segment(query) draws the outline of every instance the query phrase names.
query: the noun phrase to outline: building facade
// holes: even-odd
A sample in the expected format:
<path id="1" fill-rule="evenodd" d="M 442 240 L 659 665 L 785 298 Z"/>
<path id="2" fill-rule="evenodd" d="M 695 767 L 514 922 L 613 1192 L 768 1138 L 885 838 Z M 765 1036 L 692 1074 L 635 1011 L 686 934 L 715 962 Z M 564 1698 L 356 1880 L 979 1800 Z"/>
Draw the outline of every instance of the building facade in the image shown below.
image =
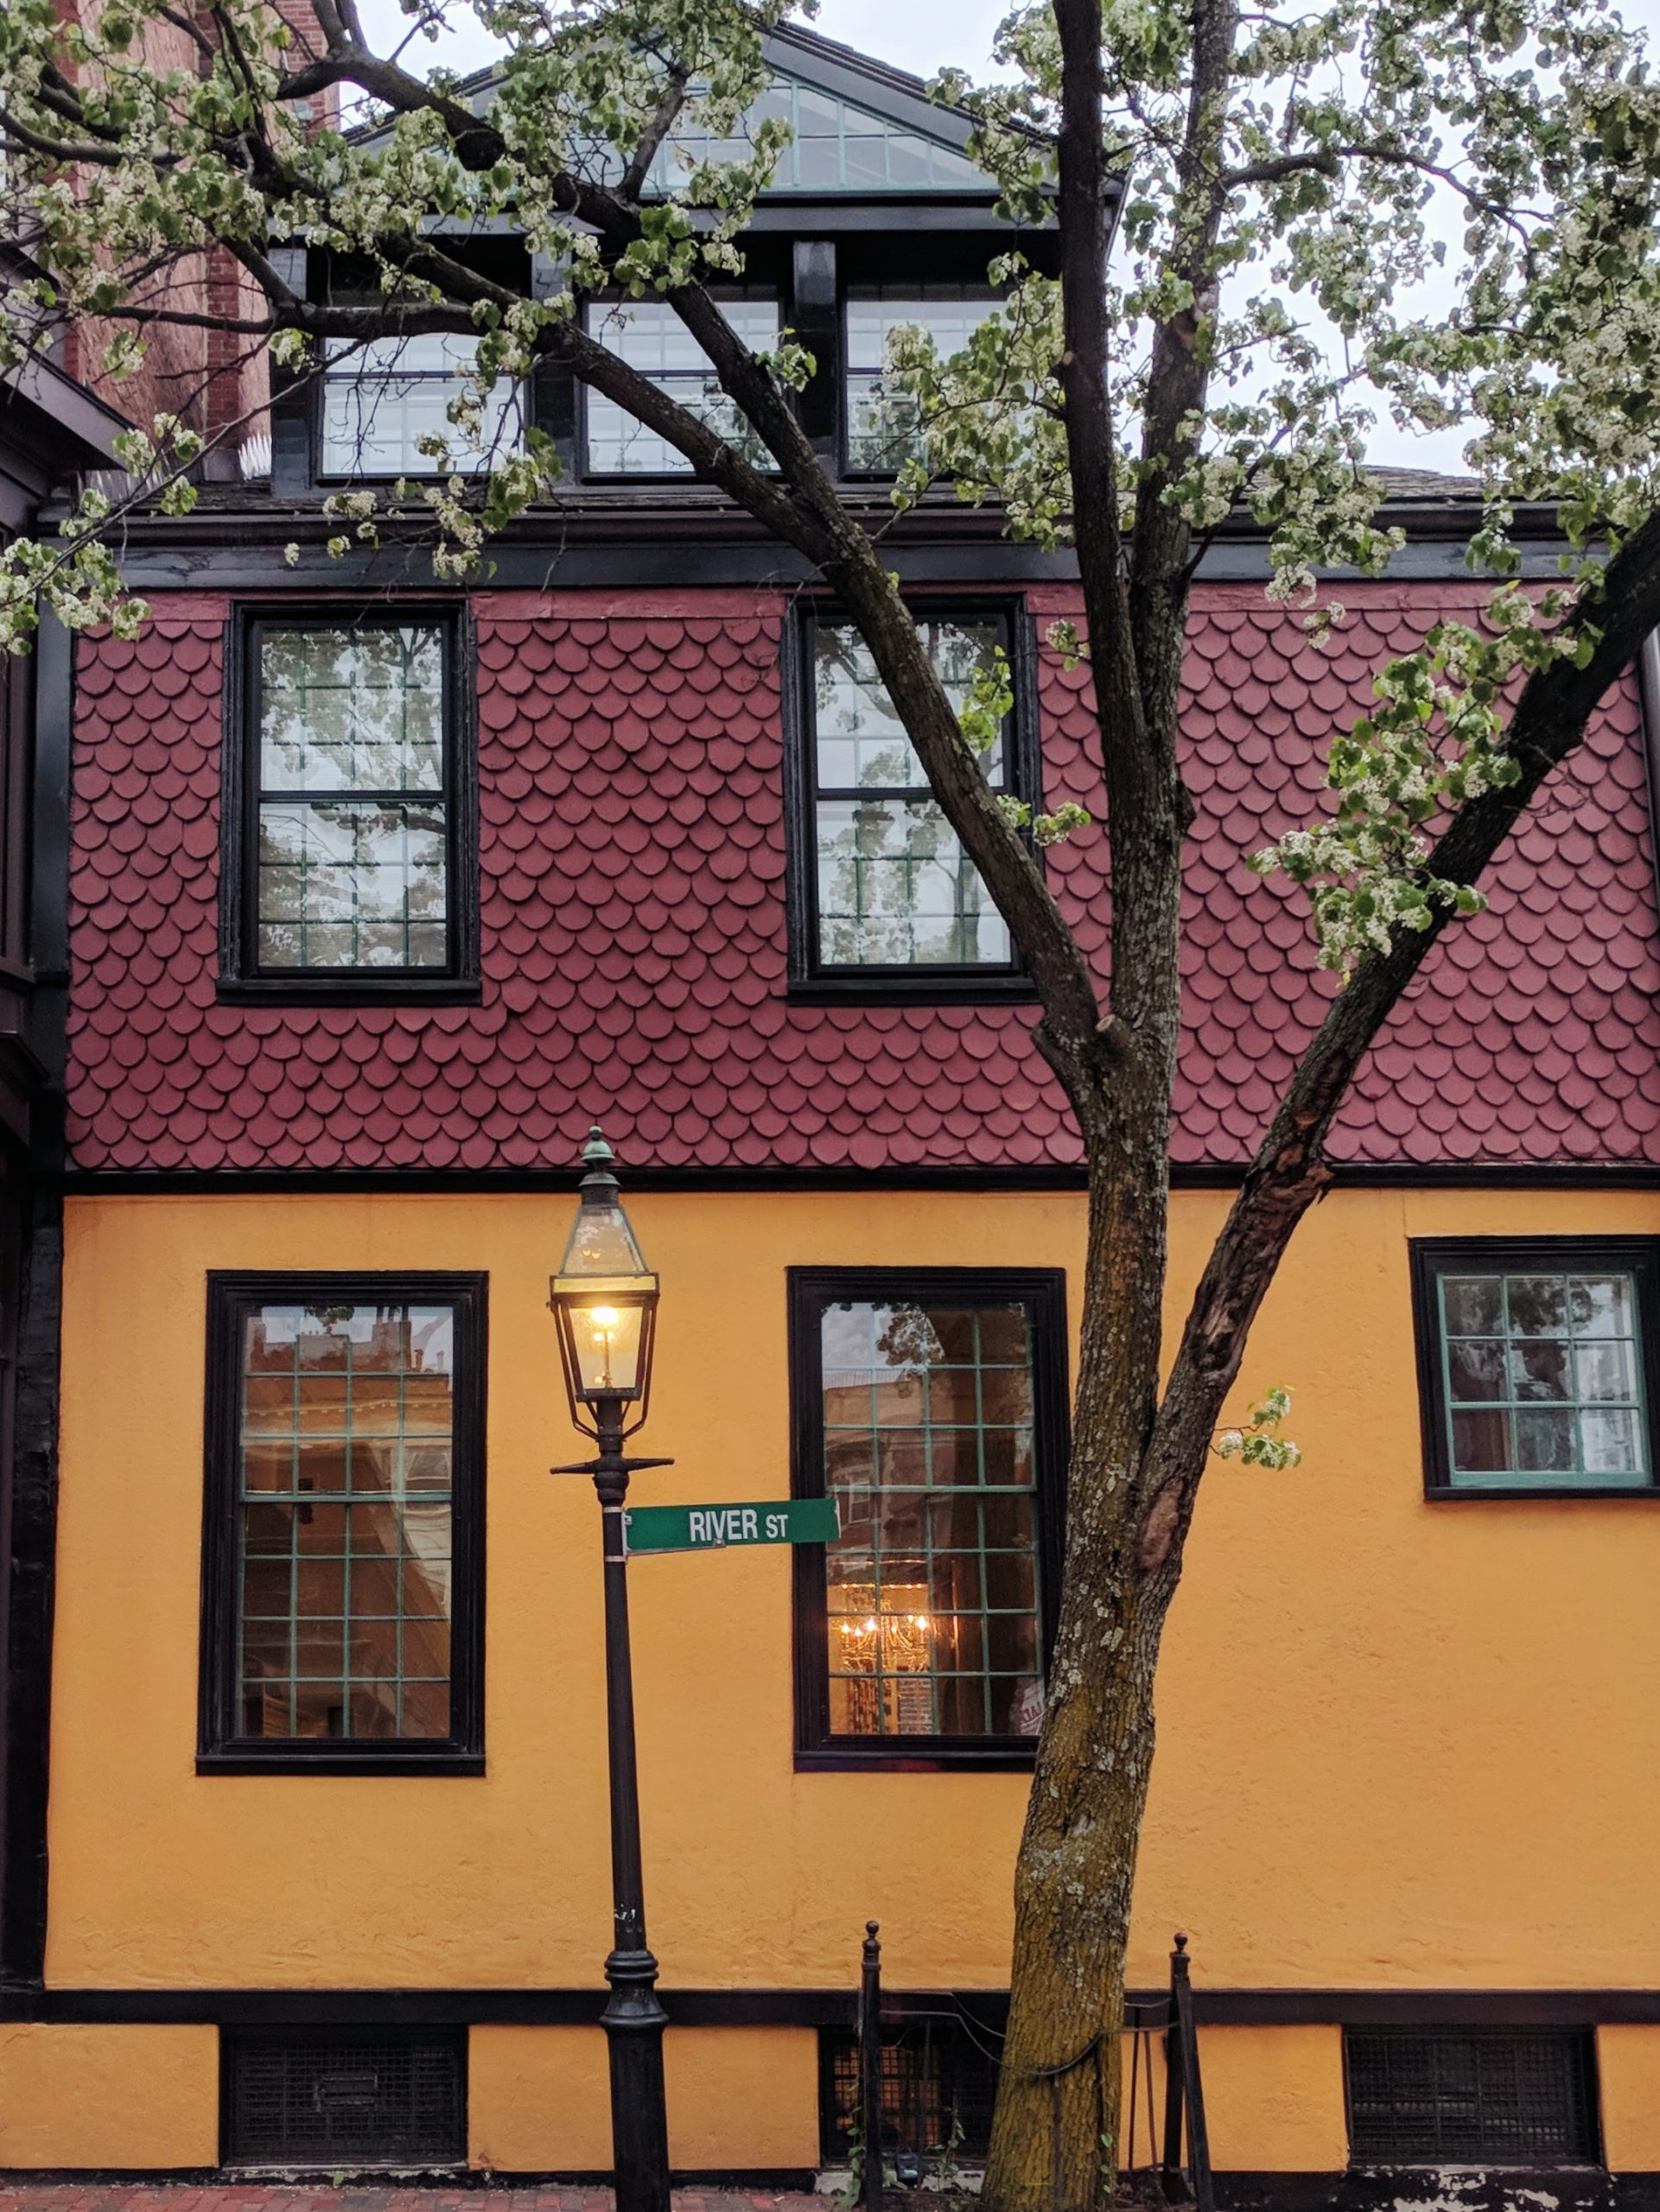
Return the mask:
<path id="1" fill-rule="evenodd" d="M 1068 1388 L 1084 1237 L 1080 1154 L 1001 922 L 942 825 L 859 641 L 796 565 L 625 424 L 546 376 L 503 406 L 564 442 L 568 484 L 502 541 L 488 588 L 436 589 L 405 549 L 328 562 L 321 499 L 352 470 L 397 474 L 455 387 L 442 349 L 361 362 L 277 404 L 270 480 L 208 488 L 195 516 L 136 527 L 128 557 L 154 619 L 132 643 L 88 636 L 35 747 L 37 926 L 67 941 L 67 1019 L 46 1076 L 65 1125 L 55 1503 L 12 1533 L 12 1572 L 49 1591 L 49 1649 L 8 1684 L 8 1751 L 43 1783 L 10 1808 L 1 1916 L 0 2166 L 58 2170 L 397 2165 L 583 2174 L 609 2164 L 601 1976 L 609 1908 L 597 1511 L 587 1484 L 545 1471 L 574 1455 L 546 1301 L 590 1122 L 618 1147 L 631 1215 L 664 1290 L 642 1503 L 835 1496 L 837 1543 L 639 1560 L 631 1569 L 647 1890 L 665 1990 L 672 2161 L 684 2172 L 805 2173 L 845 2157 L 851 2002 L 864 1922 L 880 1920 L 897 2012 L 893 2126 L 925 2156 L 972 2159 L 1008 1966 L 1011 1883 L 1060 1570 Z M 1660 1919 L 1643 1841 L 1660 1810 L 1660 1630 L 1650 1554 L 1660 1453 L 1660 933 L 1649 718 L 1633 673 L 1497 863 L 1490 912 L 1447 935 L 1363 1072 L 1331 1147 L 1337 1172 L 1262 1309 L 1246 1382 L 1292 1388 L 1302 1468 L 1215 1471 L 1169 1632 L 1130 1980 L 1155 1988 L 1173 1928 L 1192 1936 L 1212 2157 L 1237 2194 L 1403 2165 L 1550 2168 L 1559 2196 L 1660 2188 Z M 1345 586 L 1349 614 L 1329 652 L 1264 597 L 1261 546 L 1224 535 L 1195 591 L 1184 730 L 1194 802 L 1169 1320 L 1173 1330 L 1241 1170 L 1326 997 L 1297 897 L 1247 874 L 1243 856 L 1319 808 L 1322 747 L 1364 705 L 1373 670 L 1447 613 L 1477 609 L 1456 499 L 1426 484 L 1397 502 L 1410 539 L 1394 582 Z M 891 72 L 797 34 L 776 51 L 796 165 L 759 212 L 741 318 L 809 337 L 808 427 L 879 512 L 903 416 L 879 388 L 887 327 L 970 325 L 996 222 L 952 120 Z M 951 683 L 1003 649 L 1016 702 L 988 772 L 1021 797 L 1100 808 L 1085 683 L 1046 641 L 1080 602 L 1069 568 L 944 498 L 893 524 L 894 559 Z M 1086 830 L 1045 861 L 1081 941 L 1105 963 L 1103 841 Z M 701 404 L 703 372 L 647 303 L 608 338 Z"/>

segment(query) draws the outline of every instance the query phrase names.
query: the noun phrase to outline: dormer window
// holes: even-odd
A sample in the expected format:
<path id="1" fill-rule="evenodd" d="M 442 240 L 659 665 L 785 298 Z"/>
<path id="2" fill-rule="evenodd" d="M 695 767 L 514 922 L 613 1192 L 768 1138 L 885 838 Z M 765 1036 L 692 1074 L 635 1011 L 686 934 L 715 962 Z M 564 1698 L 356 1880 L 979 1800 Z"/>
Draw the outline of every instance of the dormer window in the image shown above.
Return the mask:
<path id="1" fill-rule="evenodd" d="M 595 304 L 587 311 L 589 334 L 760 465 L 770 466 L 770 458 L 720 385 L 712 366 L 670 303 L 656 298 Z M 587 473 L 591 476 L 684 476 L 691 474 L 690 465 L 672 446 L 591 387 L 586 393 Z M 740 338 L 753 351 L 768 351 L 777 346 L 780 315 L 775 295 L 752 291 L 733 296 L 716 295 L 718 304 Z"/>
<path id="2" fill-rule="evenodd" d="M 321 473 L 327 478 L 431 476 L 479 473 L 522 443 L 525 413 L 525 387 L 499 378 L 482 405 L 479 435 L 473 436 L 449 418 L 449 404 L 467 393 L 479 341 L 458 334 L 433 334 L 356 343 L 331 340 L 323 379 Z M 422 440 L 441 438 L 448 448 L 447 463 L 421 449 Z"/>
<path id="3" fill-rule="evenodd" d="M 895 329 L 919 325 L 931 335 L 942 359 L 962 351 L 998 302 L 989 288 L 962 283 L 927 283 L 906 285 L 873 285 L 849 288 L 845 306 L 846 467 L 851 474 L 893 474 L 920 449 L 916 406 L 909 393 L 894 388 L 887 375 L 888 343 Z"/>

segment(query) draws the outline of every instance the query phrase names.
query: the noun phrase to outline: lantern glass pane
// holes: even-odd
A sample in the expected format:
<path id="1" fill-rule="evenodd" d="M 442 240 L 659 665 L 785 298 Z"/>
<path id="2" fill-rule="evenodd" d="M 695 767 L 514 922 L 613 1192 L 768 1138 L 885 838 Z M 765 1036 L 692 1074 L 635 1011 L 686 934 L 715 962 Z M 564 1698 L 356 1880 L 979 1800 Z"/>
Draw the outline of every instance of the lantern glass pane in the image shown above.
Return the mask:
<path id="1" fill-rule="evenodd" d="M 634 1394 L 639 1389 L 644 1309 L 641 1306 L 568 1306 L 571 1340 L 583 1395 L 608 1391 Z"/>
<path id="2" fill-rule="evenodd" d="M 648 1276 L 649 1271 L 622 1206 L 617 1203 L 598 1205 L 581 1205 L 559 1272 L 562 1276 L 607 1277 Z"/>

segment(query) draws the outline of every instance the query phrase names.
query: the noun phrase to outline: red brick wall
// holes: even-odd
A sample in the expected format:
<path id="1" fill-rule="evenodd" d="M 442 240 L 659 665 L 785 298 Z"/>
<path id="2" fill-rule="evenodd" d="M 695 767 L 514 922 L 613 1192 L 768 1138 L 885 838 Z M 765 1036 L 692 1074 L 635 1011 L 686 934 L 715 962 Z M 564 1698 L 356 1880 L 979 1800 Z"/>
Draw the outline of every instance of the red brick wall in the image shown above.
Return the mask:
<path id="1" fill-rule="evenodd" d="M 1072 1161 L 1078 1148 L 1058 1089 L 1030 1044 L 1031 1007 L 817 1007 L 787 1000 L 777 598 L 747 593 L 483 594 L 477 612 L 484 988 L 479 1006 L 359 1009 L 219 1003 L 215 995 L 222 601 L 199 594 L 156 601 L 157 620 L 136 644 L 82 643 L 74 773 L 69 1100 L 73 1157 L 84 1168 L 563 1166 L 595 1114 L 636 1166 L 957 1166 Z M 1624 687 L 1498 866 L 1490 913 L 1449 931 L 1363 1074 L 1332 1146 L 1338 1157 L 1377 1161 L 1660 1160 L 1660 963 L 1647 792 L 1635 689 Z M 1175 1150 L 1180 1160 L 1234 1162 L 1246 1155 L 1325 1000 L 1301 898 L 1248 874 L 1242 855 L 1314 810 L 1322 743 L 1364 705 L 1372 670 L 1468 591 L 1356 587 L 1339 649 L 1324 656 L 1252 585 L 1199 593 L 1189 662 L 1186 770 L 1199 810 L 1187 868 L 1186 1024 Z M 1046 797 L 1098 804 L 1085 682 L 1042 653 Z M 1103 836 L 1091 830 L 1049 855 L 1053 880 L 1093 958 L 1105 960 Z M 1033 594 L 1040 628 L 1069 597 Z"/>

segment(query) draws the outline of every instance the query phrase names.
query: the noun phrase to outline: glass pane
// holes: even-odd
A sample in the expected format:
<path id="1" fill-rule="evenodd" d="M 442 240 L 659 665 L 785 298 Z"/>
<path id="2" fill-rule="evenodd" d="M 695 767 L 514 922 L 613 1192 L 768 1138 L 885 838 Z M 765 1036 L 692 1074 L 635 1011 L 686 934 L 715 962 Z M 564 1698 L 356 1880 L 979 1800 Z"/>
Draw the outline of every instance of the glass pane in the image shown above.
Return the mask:
<path id="1" fill-rule="evenodd" d="M 1513 1344 L 1511 1353 L 1511 1395 L 1515 1400 L 1564 1399 L 1570 1395 L 1568 1347 L 1565 1343 L 1540 1339 Z"/>
<path id="2" fill-rule="evenodd" d="M 1631 1341 L 1583 1342 L 1574 1349 L 1575 1395 L 1581 1400 L 1635 1400 L 1637 1394 L 1635 1346 Z"/>
<path id="3" fill-rule="evenodd" d="M 1571 1414 L 1564 1411 L 1539 1412 L 1518 1410 L 1514 1417 L 1518 1469 L 1525 1472 L 1570 1472 L 1574 1467 L 1574 1423 Z"/>
<path id="4" fill-rule="evenodd" d="M 1451 1336 L 1487 1336 L 1498 1334 L 1504 1327 L 1503 1278 L 1495 1275 L 1485 1277 L 1447 1277 L 1442 1281 L 1442 1295 L 1447 1332 Z"/>
<path id="5" fill-rule="evenodd" d="M 985 289 L 942 284 L 909 288 L 864 288 L 850 292 L 845 309 L 847 458 L 849 469 L 893 474 L 921 448 L 916 404 L 898 381 L 887 378 L 890 345 L 896 331 L 919 329 L 929 334 L 941 359 L 966 350 L 976 331 L 997 308 L 997 298 Z M 900 147 L 899 162 L 915 164 L 919 146 Z"/>
<path id="6" fill-rule="evenodd" d="M 249 1371 L 243 1382 L 240 1675 L 244 1729 L 260 1736 L 430 1736 L 448 1732 L 452 1513 L 448 1491 L 454 1395 L 454 1312 L 446 1306 L 394 1304 L 261 1307 L 244 1331 Z M 265 1503 L 273 1489 L 285 1491 L 293 1503 Z M 418 1694 L 404 1694 L 408 1679 L 419 1678 Z"/>
<path id="7" fill-rule="evenodd" d="M 1453 1463 L 1456 1471 L 1472 1473 L 1489 1473 L 1507 1471 L 1511 1464 L 1508 1414 L 1503 1412 L 1454 1413 L 1452 1417 Z"/>
<path id="8" fill-rule="evenodd" d="M 1027 1315 L 1019 1306 L 982 1309 L 856 1303 L 826 1307 L 820 1324 L 827 1482 L 843 1503 L 843 1536 L 827 1550 L 827 1624 L 832 1732 L 853 1736 L 1029 1734 L 1040 1711 L 1038 1599 L 1030 1419 L 1032 1382 Z M 1024 1426 L 990 1421 L 985 1406 L 995 1395 L 1004 1414 L 1023 1414 Z"/>
<path id="9" fill-rule="evenodd" d="M 1643 1484 L 1649 1479 L 1643 1379 L 1636 1340 L 1637 1302 L 1635 1278 L 1615 1273 L 1573 1275 L 1541 1270 L 1507 1274 L 1447 1276 L 1441 1284 L 1453 1479 L 1480 1484 Z M 1464 1411 L 1486 1402 L 1491 1411 Z"/>
<path id="10" fill-rule="evenodd" d="M 1634 1409 L 1585 1410 L 1579 1418 L 1582 1465 L 1587 1474 L 1643 1476 L 1645 1471 L 1641 1449 L 1638 1414 Z"/>
<path id="11" fill-rule="evenodd" d="M 1500 1341 L 1470 1338 L 1451 1342 L 1447 1349 L 1447 1369 L 1450 1394 L 1455 1402 L 1501 1400 L 1508 1396 L 1507 1370 L 1504 1344 Z"/>
<path id="12" fill-rule="evenodd" d="M 595 306 L 588 310 L 589 334 L 733 445 L 756 467 L 771 469 L 773 458 L 724 391 L 706 358 L 670 303 L 658 298 Z M 590 388 L 586 392 L 588 471 L 593 474 L 690 474 L 691 464 L 673 447 L 620 406 Z M 779 307 L 774 298 L 722 298 L 716 301 L 738 337 L 753 351 L 767 352 L 776 346 L 779 332 Z"/>
<path id="13" fill-rule="evenodd" d="M 1634 1333 L 1632 1281 L 1628 1275 L 1570 1278 L 1568 1291 L 1572 1323 L 1576 1335 L 1630 1337 Z"/>
<path id="14" fill-rule="evenodd" d="M 446 958 L 447 848 L 445 810 L 441 803 L 323 802 L 264 801 L 260 806 L 258 863 L 258 961 L 262 969 L 412 969 L 442 967 Z"/>
<path id="15" fill-rule="evenodd" d="M 819 801 L 817 811 L 817 855 L 820 957 L 830 966 L 1008 966 L 1012 954 L 1008 928 L 938 806 L 931 800 Z"/>
<path id="16" fill-rule="evenodd" d="M 330 344 L 323 383 L 322 464 L 325 474 L 434 477 L 442 473 L 473 473 L 493 465 L 522 445 L 525 424 L 525 389 L 501 378 L 480 404 L 476 433 L 451 422 L 448 412 L 453 402 L 478 399 L 466 380 L 477 354 L 477 341 L 458 334 L 442 334 L 405 339 L 383 339 L 359 346 L 343 340 Z M 448 449 L 444 459 L 421 450 L 422 439 L 440 438 Z"/>

